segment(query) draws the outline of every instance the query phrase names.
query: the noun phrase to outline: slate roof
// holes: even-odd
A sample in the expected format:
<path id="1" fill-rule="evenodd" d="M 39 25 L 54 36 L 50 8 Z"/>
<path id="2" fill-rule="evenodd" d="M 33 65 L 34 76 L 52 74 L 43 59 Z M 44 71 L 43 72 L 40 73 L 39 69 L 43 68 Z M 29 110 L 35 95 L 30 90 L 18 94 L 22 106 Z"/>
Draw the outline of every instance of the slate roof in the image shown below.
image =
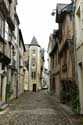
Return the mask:
<path id="1" fill-rule="evenodd" d="M 32 40 L 30 46 L 39 46 L 40 48 L 40 45 L 39 45 L 37 40 L 35 36 L 32 38 Z"/>
<path id="2" fill-rule="evenodd" d="M 56 9 L 56 22 L 59 23 L 61 22 L 61 13 L 63 8 L 67 6 L 67 4 L 57 4 Z"/>
<path id="3" fill-rule="evenodd" d="M 63 16 L 65 12 L 68 13 L 72 12 L 73 8 L 73 4 L 72 3 L 70 4 L 57 4 L 56 11 L 56 22 L 61 23 L 62 19 L 62 15 Z"/>
<path id="4" fill-rule="evenodd" d="M 62 9 L 62 12 L 69 12 L 73 11 L 73 4 L 72 3 L 66 6 Z"/>
<path id="5" fill-rule="evenodd" d="M 68 5 L 66 4 L 57 4 L 56 10 L 58 14 L 61 14 L 61 10 Z"/>

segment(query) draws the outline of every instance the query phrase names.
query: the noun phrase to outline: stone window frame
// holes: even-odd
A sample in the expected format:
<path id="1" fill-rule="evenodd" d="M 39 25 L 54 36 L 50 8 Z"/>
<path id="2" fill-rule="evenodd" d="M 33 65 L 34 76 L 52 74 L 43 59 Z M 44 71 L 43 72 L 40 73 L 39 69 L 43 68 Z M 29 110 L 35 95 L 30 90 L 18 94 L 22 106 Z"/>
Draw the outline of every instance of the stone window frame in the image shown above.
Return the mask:
<path id="1" fill-rule="evenodd" d="M 36 78 L 36 73 L 37 72 L 33 71 L 31 73 L 31 78 L 35 80 Z"/>

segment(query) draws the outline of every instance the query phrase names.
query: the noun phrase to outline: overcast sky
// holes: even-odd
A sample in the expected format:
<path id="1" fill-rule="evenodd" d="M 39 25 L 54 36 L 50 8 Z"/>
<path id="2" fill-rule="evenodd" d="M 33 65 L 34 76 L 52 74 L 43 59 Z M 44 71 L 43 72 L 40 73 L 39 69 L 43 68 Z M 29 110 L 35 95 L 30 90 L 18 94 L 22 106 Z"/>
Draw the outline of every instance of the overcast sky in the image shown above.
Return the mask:
<path id="1" fill-rule="evenodd" d="M 40 45 L 45 48 L 46 51 L 47 49 L 48 43 L 48 39 L 51 32 L 52 34 L 53 30 L 53 29 L 57 29 L 57 24 L 55 24 L 55 17 L 51 16 L 51 14 L 52 10 L 56 8 L 56 3 L 69 3 L 72 1 L 70 0 L 18 0 L 17 12 L 19 16 L 20 20 L 20 27 L 22 31 L 24 40 L 25 43 L 28 44 L 31 42 L 33 36 L 35 36 L 37 39 Z"/>

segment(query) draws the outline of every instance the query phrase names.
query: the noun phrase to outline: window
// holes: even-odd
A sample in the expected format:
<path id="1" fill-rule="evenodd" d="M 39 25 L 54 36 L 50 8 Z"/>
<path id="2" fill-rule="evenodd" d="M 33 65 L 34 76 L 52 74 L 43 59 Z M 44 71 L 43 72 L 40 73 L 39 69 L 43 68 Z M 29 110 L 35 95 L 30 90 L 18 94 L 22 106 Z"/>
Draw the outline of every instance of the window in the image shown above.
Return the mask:
<path id="1" fill-rule="evenodd" d="M 5 66 L 6 65 L 2 64 L 2 70 L 5 70 Z"/>
<path id="2" fill-rule="evenodd" d="M 32 62 L 35 62 L 35 58 L 32 58 Z"/>
<path id="3" fill-rule="evenodd" d="M 32 50 L 32 56 L 35 56 L 36 54 L 36 50 Z"/>
<path id="4" fill-rule="evenodd" d="M 33 79 L 33 71 L 31 74 L 31 78 Z"/>
<path id="5" fill-rule="evenodd" d="M 36 79 L 36 72 L 32 72 L 31 74 L 31 78 L 34 79 Z"/>
<path id="6" fill-rule="evenodd" d="M 35 67 L 35 63 L 32 63 L 32 67 Z"/>
<path id="7" fill-rule="evenodd" d="M 9 35 L 8 31 L 9 33 L 9 31 L 7 22 L 5 20 L 5 40 L 7 40 L 8 42 Z"/>
<path id="8" fill-rule="evenodd" d="M 36 64 L 36 59 L 34 58 L 32 58 L 32 66 L 34 67 Z"/>
<path id="9" fill-rule="evenodd" d="M 34 79 L 36 79 L 36 72 L 34 72 Z"/>
<path id="10" fill-rule="evenodd" d="M 35 54 L 35 50 L 32 50 L 32 53 Z"/>
<path id="11" fill-rule="evenodd" d="M 8 37 L 9 41 L 12 41 L 12 34 L 10 28 L 8 26 L 9 38 Z"/>
<path id="12" fill-rule="evenodd" d="M 0 34 L 2 37 L 3 38 L 4 38 L 5 32 L 5 23 L 4 19 L 0 16 Z"/>

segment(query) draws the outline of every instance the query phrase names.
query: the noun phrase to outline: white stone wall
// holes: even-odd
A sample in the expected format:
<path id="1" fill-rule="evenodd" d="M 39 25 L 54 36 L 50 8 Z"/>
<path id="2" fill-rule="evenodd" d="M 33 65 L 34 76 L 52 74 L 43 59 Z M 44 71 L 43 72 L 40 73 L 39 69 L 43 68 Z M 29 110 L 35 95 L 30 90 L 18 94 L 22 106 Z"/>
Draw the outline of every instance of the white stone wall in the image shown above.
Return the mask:
<path id="1" fill-rule="evenodd" d="M 41 89 L 40 82 L 40 47 L 36 46 L 30 46 L 29 55 L 29 90 L 32 91 L 33 89 L 33 84 L 36 84 L 37 88 L 35 89 L 40 90 Z M 31 75 L 32 70 L 33 72 L 31 64 L 32 58 L 32 50 L 35 49 L 36 51 L 35 59 L 36 61 L 36 69 L 33 70 L 36 72 L 36 79 L 34 80 L 32 80 Z"/>
<path id="2" fill-rule="evenodd" d="M 37 78 L 38 90 L 42 89 L 41 88 L 40 77 L 41 77 L 40 74 L 41 70 L 40 72 L 41 68 L 41 56 L 40 51 L 40 47 L 36 48 L 38 49 L 38 51 L 37 55 L 38 53 L 37 58 L 38 56 L 37 61 L 37 70 L 38 80 Z"/>

